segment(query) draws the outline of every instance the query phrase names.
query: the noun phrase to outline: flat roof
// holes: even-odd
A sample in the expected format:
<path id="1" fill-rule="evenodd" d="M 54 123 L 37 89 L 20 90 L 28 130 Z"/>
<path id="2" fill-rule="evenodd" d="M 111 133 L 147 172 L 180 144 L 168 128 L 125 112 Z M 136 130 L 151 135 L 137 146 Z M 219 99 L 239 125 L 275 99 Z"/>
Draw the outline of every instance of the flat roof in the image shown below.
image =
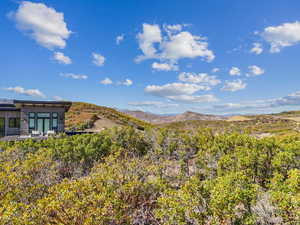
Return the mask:
<path id="1" fill-rule="evenodd" d="M 0 99 L 0 110 L 3 111 L 16 111 L 23 106 L 34 106 L 49 107 L 53 106 L 60 107 L 64 107 L 68 111 L 72 104 L 72 102 L 68 101 L 43 101 L 25 100 L 14 100 Z"/>

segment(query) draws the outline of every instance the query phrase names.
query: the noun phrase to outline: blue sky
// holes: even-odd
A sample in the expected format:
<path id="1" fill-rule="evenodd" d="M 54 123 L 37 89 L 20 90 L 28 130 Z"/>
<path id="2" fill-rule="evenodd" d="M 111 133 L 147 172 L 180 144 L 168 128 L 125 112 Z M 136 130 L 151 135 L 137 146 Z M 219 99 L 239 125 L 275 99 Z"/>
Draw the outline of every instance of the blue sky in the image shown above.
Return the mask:
<path id="1" fill-rule="evenodd" d="M 258 113 L 275 112 L 300 108 L 300 76 L 299 72 L 300 38 L 300 2 L 296 0 L 259 0 L 245 1 L 235 0 L 173 1 L 169 0 L 139 1 L 99 1 L 85 0 L 69 1 L 65 0 L 27 1 L 1 0 L 0 5 L 1 76 L 0 85 L 0 98 L 47 100 L 59 99 L 88 102 L 121 109 L 139 109 L 156 113 L 177 113 L 189 110 L 205 113 L 223 114 L 230 113 Z"/>

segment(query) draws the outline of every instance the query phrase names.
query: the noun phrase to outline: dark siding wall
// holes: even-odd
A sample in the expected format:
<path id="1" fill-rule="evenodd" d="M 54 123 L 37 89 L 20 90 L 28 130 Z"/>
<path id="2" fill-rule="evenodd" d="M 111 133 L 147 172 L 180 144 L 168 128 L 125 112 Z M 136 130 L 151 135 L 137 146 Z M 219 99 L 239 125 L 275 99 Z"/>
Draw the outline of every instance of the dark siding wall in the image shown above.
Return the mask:
<path id="1" fill-rule="evenodd" d="M 5 119 L 5 134 L 6 136 L 13 135 L 20 135 L 20 129 L 18 128 L 9 128 L 9 118 L 19 118 L 20 116 L 20 112 L 16 111 L 0 111 L 0 117 L 4 117 Z"/>

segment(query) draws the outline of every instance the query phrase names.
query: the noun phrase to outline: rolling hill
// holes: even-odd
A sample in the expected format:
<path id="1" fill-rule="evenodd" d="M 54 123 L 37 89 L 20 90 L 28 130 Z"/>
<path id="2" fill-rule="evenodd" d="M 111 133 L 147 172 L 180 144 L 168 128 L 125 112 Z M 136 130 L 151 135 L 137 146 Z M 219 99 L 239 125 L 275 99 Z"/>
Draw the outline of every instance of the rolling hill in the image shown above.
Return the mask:
<path id="1" fill-rule="evenodd" d="M 73 103 L 70 109 L 66 114 L 66 130 L 86 130 L 95 131 L 100 130 L 104 128 L 110 128 L 116 126 L 122 126 L 127 125 L 135 127 L 139 129 L 143 129 L 146 127 L 150 126 L 150 124 L 144 121 L 138 119 L 131 116 L 108 107 L 98 106 L 98 105 L 80 102 L 73 102 Z"/>
<path id="2" fill-rule="evenodd" d="M 194 112 L 188 111 L 181 114 L 171 115 L 164 115 L 154 114 L 146 112 L 140 111 L 133 111 L 127 110 L 123 112 L 129 115 L 145 121 L 149 122 L 153 124 L 160 124 L 178 122 L 193 120 L 206 120 L 204 121 L 211 120 L 217 121 L 220 120 L 225 120 L 226 118 L 227 117 L 212 115 L 202 114 Z"/>

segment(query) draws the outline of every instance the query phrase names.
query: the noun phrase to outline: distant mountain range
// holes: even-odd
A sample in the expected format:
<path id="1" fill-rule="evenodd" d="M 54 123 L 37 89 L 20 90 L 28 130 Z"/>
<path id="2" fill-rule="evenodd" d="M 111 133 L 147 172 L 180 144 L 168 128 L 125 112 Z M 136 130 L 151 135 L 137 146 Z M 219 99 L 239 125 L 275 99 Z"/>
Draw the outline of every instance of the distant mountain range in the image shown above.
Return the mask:
<path id="1" fill-rule="evenodd" d="M 226 120 L 227 118 L 228 117 L 214 115 L 202 114 L 194 112 L 188 111 L 181 114 L 171 115 L 163 115 L 150 113 L 137 110 L 135 111 L 127 110 L 123 110 L 122 112 L 139 119 L 142 120 L 149 122 L 153 124 L 169 123 L 182 121 L 193 120 Z"/>

